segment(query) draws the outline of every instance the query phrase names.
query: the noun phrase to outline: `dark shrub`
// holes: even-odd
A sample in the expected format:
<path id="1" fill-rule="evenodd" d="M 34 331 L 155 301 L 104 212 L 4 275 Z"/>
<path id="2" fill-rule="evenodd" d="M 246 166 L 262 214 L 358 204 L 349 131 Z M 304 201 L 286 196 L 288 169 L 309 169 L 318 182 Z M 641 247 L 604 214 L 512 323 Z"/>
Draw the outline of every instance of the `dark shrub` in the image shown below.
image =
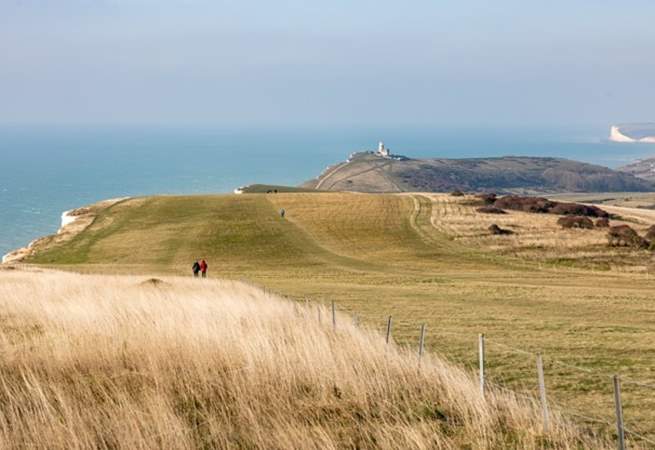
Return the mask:
<path id="1" fill-rule="evenodd" d="M 548 213 L 562 215 L 597 217 L 602 217 L 609 218 L 610 216 L 607 212 L 595 206 L 591 206 L 574 203 L 564 203 L 552 201 L 541 197 L 530 197 L 513 195 L 509 195 L 496 200 L 493 205 L 499 208 L 516 210 L 533 213 Z"/>
<path id="2" fill-rule="evenodd" d="M 500 228 L 497 224 L 493 224 L 488 227 L 489 232 L 493 235 L 509 235 L 513 234 L 513 231 L 505 229 Z"/>
<path id="3" fill-rule="evenodd" d="M 610 226 L 608 233 L 608 242 L 610 246 L 625 246 L 639 248 L 648 248 L 650 244 L 647 240 L 640 237 L 636 231 L 627 225 Z"/>
<path id="4" fill-rule="evenodd" d="M 455 190 L 450 193 L 451 196 L 457 197 L 461 197 L 465 195 L 464 193 L 458 190 Z"/>
<path id="5" fill-rule="evenodd" d="M 607 218 L 600 218 L 596 220 L 595 225 L 598 228 L 608 228 L 610 224 L 609 219 Z"/>
<path id="6" fill-rule="evenodd" d="M 477 194 L 476 197 L 482 201 L 485 205 L 492 205 L 497 199 L 497 195 L 494 193 L 480 193 L 482 194 Z"/>
<path id="7" fill-rule="evenodd" d="M 572 228 L 589 229 L 593 229 L 594 225 L 592 221 L 587 217 L 581 216 L 565 216 L 558 219 L 557 223 L 564 228 Z"/>
<path id="8" fill-rule="evenodd" d="M 511 195 L 497 199 L 494 203 L 495 206 L 501 209 L 508 209 L 534 213 L 547 213 L 553 207 L 555 203 L 544 198 L 538 197 L 526 197 Z"/>
<path id="9" fill-rule="evenodd" d="M 478 212 L 486 214 L 508 214 L 503 210 L 494 206 L 489 205 L 487 206 L 481 207 L 476 210 Z"/>
<path id="10" fill-rule="evenodd" d="M 573 203 L 557 203 L 548 211 L 553 214 L 563 215 L 582 216 L 606 218 L 610 216 L 608 213 L 597 207 Z"/>

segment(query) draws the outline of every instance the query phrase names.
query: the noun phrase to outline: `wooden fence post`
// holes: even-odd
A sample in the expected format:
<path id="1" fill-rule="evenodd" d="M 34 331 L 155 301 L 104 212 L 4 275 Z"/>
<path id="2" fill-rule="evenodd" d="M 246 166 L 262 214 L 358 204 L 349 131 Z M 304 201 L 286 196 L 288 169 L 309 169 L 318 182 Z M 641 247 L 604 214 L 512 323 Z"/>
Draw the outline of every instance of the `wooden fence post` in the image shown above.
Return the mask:
<path id="1" fill-rule="evenodd" d="M 418 356 L 419 360 L 419 364 L 420 366 L 421 359 L 424 352 L 424 345 L 425 333 L 426 325 L 422 323 L 421 327 L 419 343 Z"/>
<path id="2" fill-rule="evenodd" d="M 485 391 L 485 360 L 484 362 L 485 356 L 485 341 L 484 334 L 479 334 L 479 372 L 480 392 L 484 397 Z"/>
<path id="3" fill-rule="evenodd" d="M 333 300 L 331 305 L 332 309 L 332 319 L 333 329 L 336 330 L 336 314 L 335 303 Z"/>
<path id="4" fill-rule="evenodd" d="M 614 395 L 617 427 L 618 447 L 619 450 L 625 450 L 625 432 L 623 418 L 623 413 L 621 395 L 620 381 L 618 375 L 614 375 L 613 377 Z"/>
<path id="5" fill-rule="evenodd" d="M 392 316 L 389 316 L 387 321 L 386 336 L 386 344 L 389 344 L 391 336 L 392 326 Z"/>
<path id="6" fill-rule="evenodd" d="M 540 398 L 542 406 L 544 427 L 544 433 L 548 433 L 549 427 L 549 415 L 546 392 L 545 383 L 544 371 L 543 366 L 543 359 L 541 354 L 537 354 L 537 365 L 538 379 Z"/>

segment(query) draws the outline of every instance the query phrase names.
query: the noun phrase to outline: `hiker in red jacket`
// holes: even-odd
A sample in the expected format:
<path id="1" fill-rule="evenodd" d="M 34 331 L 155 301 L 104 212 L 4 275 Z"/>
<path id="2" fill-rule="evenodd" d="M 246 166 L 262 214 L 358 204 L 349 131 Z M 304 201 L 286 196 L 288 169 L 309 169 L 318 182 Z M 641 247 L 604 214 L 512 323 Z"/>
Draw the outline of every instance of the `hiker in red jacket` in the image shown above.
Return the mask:
<path id="1" fill-rule="evenodd" d="M 208 266 L 207 262 L 203 259 L 202 259 L 200 263 L 200 269 L 202 276 L 202 278 L 206 278 Z"/>

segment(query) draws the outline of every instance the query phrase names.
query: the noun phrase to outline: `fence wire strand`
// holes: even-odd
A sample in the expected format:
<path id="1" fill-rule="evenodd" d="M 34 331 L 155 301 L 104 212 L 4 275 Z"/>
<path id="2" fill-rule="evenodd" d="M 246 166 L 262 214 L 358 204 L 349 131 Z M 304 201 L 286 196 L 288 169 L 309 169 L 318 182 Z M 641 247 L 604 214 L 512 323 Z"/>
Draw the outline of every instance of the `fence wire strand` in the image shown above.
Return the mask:
<path id="1" fill-rule="evenodd" d="M 612 421 L 590 416 L 575 410 L 562 407 L 559 403 L 549 403 L 548 407 L 551 411 L 565 417 L 577 418 L 589 422 L 611 427 L 615 425 Z M 585 373 L 590 376 L 597 379 L 610 380 L 613 375 L 567 363 L 557 359 L 548 357 L 546 361 L 554 365 Z M 515 389 L 511 389 L 503 385 L 496 382 L 487 381 L 489 387 L 492 389 L 509 393 L 518 399 L 526 400 L 532 403 L 540 403 L 538 397 L 532 394 L 521 392 Z M 531 357 L 536 358 L 540 354 L 512 346 L 498 341 L 494 338 L 490 339 L 488 335 L 485 335 L 486 342 L 504 349 L 509 352 Z M 655 383 L 646 382 L 626 377 L 621 377 L 622 384 L 633 385 L 655 390 Z M 655 445 L 655 438 L 651 438 L 624 426 L 623 428 L 624 432 L 632 437 L 647 443 Z M 438 336 L 454 336 L 460 339 L 467 339 L 466 333 L 457 333 L 438 329 L 433 333 Z M 541 352 L 541 356 L 545 358 L 545 354 Z"/>
<path id="2" fill-rule="evenodd" d="M 611 379 L 613 375 L 570 364 L 554 358 L 549 357 L 546 361 L 559 366 L 568 368 L 570 369 L 584 372 L 598 378 L 607 378 Z M 529 356 L 537 357 L 539 354 L 521 349 L 499 342 L 494 339 L 490 339 L 487 335 L 484 340 L 493 344 L 504 348 L 512 352 Z M 655 389 L 655 384 L 633 379 L 628 377 L 621 376 L 621 380 L 623 384 L 629 384 L 652 389 Z M 546 355 L 542 353 L 542 357 L 545 359 Z"/>
<path id="3" fill-rule="evenodd" d="M 494 339 L 489 340 L 487 336 L 485 336 L 486 341 L 491 341 L 493 344 L 498 346 L 503 347 L 513 352 L 526 355 L 528 356 L 532 356 L 536 357 L 537 355 L 538 354 L 532 352 L 516 348 L 499 342 Z"/>
<path id="4" fill-rule="evenodd" d="M 608 374 L 564 362 L 554 358 L 548 358 L 547 361 L 554 365 L 585 373 L 595 379 L 610 380 L 613 376 Z M 610 427 L 615 426 L 613 422 L 596 417 L 592 417 L 577 411 L 564 408 L 558 405 L 553 405 L 559 414 Z M 538 354 L 533 352 L 514 347 L 497 341 L 485 335 L 485 340 L 492 345 L 500 347 L 507 351 L 522 355 L 536 358 Z M 503 391 L 508 392 L 518 397 L 534 402 L 538 401 L 537 397 L 524 394 L 515 390 L 507 388 L 499 384 L 490 383 L 490 387 Z M 627 377 L 621 376 L 621 383 L 625 385 L 632 385 L 655 390 L 655 383 L 646 382 Z M 651 438 L 630 428 L 624 427 L 624 432 L 633 438 L 651 444 L 655 445 L 655 438 Z"/>
<path id="5" fill-rule="evenodd" d="M 621 377 L 621 382 L 624 384 L 634 385 L 651 389 L 655 389 L 655 384 L 648 383 L 635 380 L 633 380 L 630 378 L 625 377 Z"/>
<path id="6" fill-rule="evenodd" d="M 612 422 L 595 417 L 588 416 L 577 411 L 565 409 L 558 409 L 557 411 L 564 416 L 568 416 L 577 417 L 588 421 L 597 423 L 610 426 L 614 426 Z"/>
<path id="7" fill-rule="evenodd" d="M 650 443 L 655 445 L 655 440 L 645 436 L 625 427 L 623 428 L 624 432 L 637 438 L 645 442 Z"/>

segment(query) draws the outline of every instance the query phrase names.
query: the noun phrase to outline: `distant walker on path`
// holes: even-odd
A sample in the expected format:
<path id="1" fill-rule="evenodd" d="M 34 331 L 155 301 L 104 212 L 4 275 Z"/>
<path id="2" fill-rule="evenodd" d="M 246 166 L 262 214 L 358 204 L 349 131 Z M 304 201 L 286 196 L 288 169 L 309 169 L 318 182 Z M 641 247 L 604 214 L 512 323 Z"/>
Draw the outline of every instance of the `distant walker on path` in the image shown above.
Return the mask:
<path id="1" fill-rule="evenodd" d="M 192 267 L 193 275 L 194 277 L 198 277 L 199 275 L 200 269 L 201 271 L 200 265 L 198 261 L 195 261 Z"/>
<path id="2" fill-rule="evenodd" d="M 206 261 L 203 259 L 202 259 L 199 266 L 202 276 L 202 278 L 206 278 L 207 274 L 208 265 Z"/>

